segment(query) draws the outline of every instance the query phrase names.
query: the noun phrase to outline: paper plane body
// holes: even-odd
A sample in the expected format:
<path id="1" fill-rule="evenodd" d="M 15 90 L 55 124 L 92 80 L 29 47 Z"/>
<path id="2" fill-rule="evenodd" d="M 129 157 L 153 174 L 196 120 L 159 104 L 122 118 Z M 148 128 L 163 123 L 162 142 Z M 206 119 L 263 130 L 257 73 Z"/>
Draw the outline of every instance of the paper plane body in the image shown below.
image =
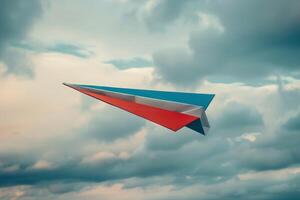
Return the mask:
<path id="1" fill-rule="evenodd" d="M 148 90 L 122 88 L 102 86 L 71 84 L 64 83 L 64 85 L 68 86 L 80 92 L 114 106 L 136 115 L 160 125 L 165 127 L 173 131 L 177 131 L 183 127 L 187 127 L 206 136 L 206 134 L 210 126 L 207 119 L 205 111 L 215 95 L 211 94 L 205 94 L 191 93 L 175 92 Z"/>

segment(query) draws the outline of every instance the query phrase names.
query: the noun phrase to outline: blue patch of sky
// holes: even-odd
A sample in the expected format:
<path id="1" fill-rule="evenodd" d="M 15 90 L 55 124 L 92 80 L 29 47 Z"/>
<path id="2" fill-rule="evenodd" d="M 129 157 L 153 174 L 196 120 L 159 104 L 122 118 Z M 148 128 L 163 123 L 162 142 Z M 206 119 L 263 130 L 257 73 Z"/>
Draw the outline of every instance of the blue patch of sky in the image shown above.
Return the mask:
<path id="1" fill-rule="evenodd" d="M 153 65 L 153 62 L 150 60 L 145 58 L 139 57 L 133 57 L 135 58 L 125 59 L 114 59 L 106 61 L 104 62 L 107 64 L 111 64 L 115 66 L 117 68 L 123 70 L 131 68 L 137 68 L 148 67 Z"/>
<path id="2" fill-rule="evenodd" d="M 25 49 L 36 52 L 56 52 L 64 54 L 72 55 L 77 57 L 84 58 L 90 57 L 90 56 L 94 54 L 90 51 L 82 47 L 82 46 L 65 43 L 59 43 L 52 45 L 48 46 L 33 44 L 35 43 L 29 43 L 24 42 L 20 43 L 16 43 L 12 45 L 15 47 Z"/>
<path id="3" fill-rule="evenodd" d="M 277 84 L 277 80 L 276 79 L 264 78 L 263 79 L 259 78 L 254 78 L 251 80 L 247 81 L 247 84 L 244 82 L 234 77 L 227 76 L 223 76 L 213 75 L 215 76 L 210 76 L 206 78 L 211 82 L 216 83 L 234 84 L 232 83 L 235 83 L 245 85 L 253 86 L 254 87 L 258 87 L 263 86 L 267 84 Z"/>
<path id="4" fill-rule="evenodd" d="M 87 51 L 85 51 L 82 47 L 70 44 L 59 43 L 55 45 L 47 48 L 48 51 L 57 52 L 65 54 L 68 54 L 83 58 L 86 58 L 90 56 L 91 52 Z"/>

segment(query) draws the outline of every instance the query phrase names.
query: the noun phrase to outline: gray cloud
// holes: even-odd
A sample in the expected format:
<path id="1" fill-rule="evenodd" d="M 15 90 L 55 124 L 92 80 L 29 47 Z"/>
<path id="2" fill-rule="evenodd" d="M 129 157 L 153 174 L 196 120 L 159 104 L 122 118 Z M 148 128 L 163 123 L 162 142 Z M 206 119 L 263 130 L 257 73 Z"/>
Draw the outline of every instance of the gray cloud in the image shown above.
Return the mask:
<path id="1" fill-rule="evenodd" d="M 293 154 L 291 154 L 291 151 L 280 150 L 277 145 L 269 148 L 266 147 L 262 148 L 258 148 L 254 145 L 253 147 L 247 148 L 238 148 L 239 150 L 234 153 L 235 157 L 237 161 L 237 165 L 244 168 L 248 169 L 252 169 L 258 171 L 270 170 L 277 169 L 281 169 L 292 165 L 297 163 L 298 162 Z"/>
<path id="2" fill-rule="evenodd" d="M 98 113 L 97 112 L 93 113 L 93 116 L 86 126 L 83 126 L 81 130 L 79 130 L 83 137 L 89 136 L 93 138 L 97 139 L 101 141 L 113 141 L 118 139 L 122 139 L 131 135 L 135 133 L 143 127 L 145 123 L 145 120 L 119 109 L 109 107 Z"/>
<path id="3" fill-rule="evenodd" d="M 220 117 L 215 118 L 217 129 L 212 129 L 206 137 L 185 129 L 178 133 L 173 134 L 166 130 L 149 124 L 146 128 L 147 132 L 144 144 L 135 150 L 129 158 L 125 159 L 118 157 L 109 157 L 100 161 L 87 163 L 82 161 L 88 156 L 81 153 L 78 145 L 84 147 L 91 139 L 101 143 L 109 144 L 118 139 L 123 139 L 135 133 L 144 126 L 145 121 L 120 110 L 112 108 L 106 108 L 101 112 L 94 111 L 93 116 L 87 125 L 76 131 L 79 134 L 74 134 L 72 139 L 65 140 L 61 138 L 56 141 L 48 141 L 52 148 L 64 153 L 58 155 L 69 159 L 54 159 L 53 164 L 54 168 L 36 169 L 27 170 L 38 161 L 40 156 L 38 150 L 33 154 L 28 152 L 26 157 L 20 158 L 22 154 L 16 155 L 2 156 L 2 165 L 0 177 L 1 185 L 38 184 L 45 182 L 67 181 L 82 182 L 103 182 L 121 180 L 128 178 L 139 177 L 139 178 L 161 176 L 169 176 L 174 178 L 171 184 L 180 185 L 190 185 L 198 183 L 205 183 L 209 184 L 221 182 L 231 179 L 238 173 L 249 170 L 255 170 L 260 171 L 283 168 L 298 162 L 293 157 L 288 156 L 290 152 L 281 148 L 277 139 L 267 139 L 265 143 L 258 135 L 257 143 L 247 141 L 235 140 L 246 131 L 254 131 L 263 125 L 262 118 L 255 108 L 251 108 L 236 102 L 226 104 L 224 112 L 220 112 Z M 231 123 L 228 118 L 240 124 Z M 274 145 L 270 145 L 270 141 L 274 141 Z M 189 180 L 185 177 L 194 177 Z M 8 173 L 7 169 L 13 170 Z M 291 140 L 296 138 L 286 138 Z M 41 149 L 41 153 L 46 152 Z"/>
<path id="4" fill-rule="evenodd" d="M 6 63 L 7 67 L 7 72 L 10 73 L 22 74 L 33 75 L 26 58 L 24 62 L 24 53 L 22 53 L 20 57 L 20 52 L 15 52 L 15 50 L 10 49 L 11 44 L 15 42 L 21 41 L 26 35 L 28 31 L 32 25 L 34 21 L 41 13 L 41 6 L 39 0 L 30 0 L 25 2 L 21 0 L 5 0 L 1 1 L 0 12 L 0 59 Z M 22 63 L 25 62 L 25 64 Z"/>
<path id="5" fill-rule="evenodd" d="M 178 187 L 172 188 L 172 191 L 162 192 L 158 190 L 156 195 L 155 190 L 151 193 L 147 193 L 143 195 L 143 199 L 149 200 L 172 199 L 182 199 L 195 200 L 200 198 L 214 200 L 221 199 L 230 200 L 228 199 L 239 198 L 249 200 L 259 199 L 270 200 L 281 200 L 279 199 L 295 200 L 298 198 L 299 194 L 298 186 L 300 181 L 298 177 L 289 177 L 283 180 L 267 180 L 269 179 L 249 180 L 241 181 L 237 179 L 231 180 L 224 183 L 209 185 L 201 185 L 189 189 L 189 187 Z M 7 192 L 3 199 L 11 199 L 15 197 L 15 191 L 22 191 L 21 199 L 82 199 L 79 193 L 88 191 L 98 185 L 95 184 L 85 185 L 81 183 L 73 184 L 65 183 L 67 184 L 56 185 L 63 187 L 74 187 L 74 191 L 72 192 L 60 194 L 61 193 L 53 193 L 46 188 L 42 187 L 11 187 L 13 192 Z M 153 179 L 147 181 L 156 181 L 157 187 L 160 187 L 160 183 L 166 179 L 153 178 Z M 121 183 L 129 185 L 133 180 L 131 179 Z M 149 187 L 144 187 L 145 191 L 150 190 L 152 192 L 153 186 Z M 99 194 L 96 197 L 92 196 L 88 199 L 99 199 Z M 133 199 L 140 199 L 140 195 L 134 196 L 133 194 Z M 123 188 L 126 192 L 127 187 Z M 102 185 L 106 187 L 111 185 Z M 138 191 L 143 192 L 140 188 Z"/>
<path id="6" fill-rule="evenodd" d="M 256 141 L 253 145 L 246 148 L 243 146 L 238 147 L 239 150 L 234 153 L 234 155 L 238 161 L 237 163 L 243 167 L 258 170 L 281 169 L 287 167 L 296 165 L 300 163 L 300 157 L 298 153 L 300 149 L 299 145 L 299 138 L 297 128 L 296 130 L 294 126 L 298 119 L 297 115 L 291 117 L 279 128 L 275 132 L 267 134 L 262 134 L 258 136 Z"/>
<path id="7" fill-rule="evenodd" d="M 238 102 L 227 102 L 223 110 L 219 110 L 221 114 L 216 118 L 218 119 L 212 119 L 212 124 L 214 124 L 214 130 L 211 131 L 213 131 L 217 130 L 221 132 L 222 132 L 222 134 L 236 135 L 240 135 L 246 132 L 255 132 L 261 130 L 264 124 L 263 121 L 262 115 L 258 112 L 256 108 L 244 105 Z"/>
<path id="8" fill-rule="evenodd" d="M 113 158 L 109 158 L 100 162 L 88 163 L 82 163 L 83 155 L 74 154 L 71 159 L 67 159 L 55 164 L 57 166 L 52 169 L 43 169 L 27 170 L 36 162 L 35 158 L 26 158 L 20 159 L 21 156 L 10 155 L 6 157 L 0 157 L 3 164 L 0 170 L 0 186 L 27 184 L 36 185 L 45 184 L 51 186 L 48 191 L 56 195 L 80 189 L 77 183 L 85 182 L 90 184 L 94 182 L 101 183 L 125 181 L 128 178 L 139 177 L 139 182 L 131 183 L 130 181 L 124 185 L 130 187 L 139 187 L 143 185 L 146 187 L 160 183 L 155 183 L 155 177 L 166 178 L 165 182 L 159 182 L 163 185 L 167 184 L 171 184 L 176 187 L 175 191 L 199 185 L 203 185 L 215 188 L 221 184 L 224 192 L 207 191 L 207 195 L 214 193 L 214 197 L 204 196 L 209 199 L 232 198 L 233 196 L 248 199 L 254 199 L 254 193 L 258 193 L 266 199 L 272 199 L 272 194 L 259 188 L 271 187 L 268 181 L 260 182 L 260 186 L 256 188 L 258 181 L 240 181 L 235 178 L 237 174 L 245 172 L 249 170 L 262 171 L 273 169 L 282 169 L 297 162 L 291 160 L 291 151 L 283 151 L 279 145 L 280 140 L 273 140 L 267 139 L 267 143 L 262 141 L 258 137 L 258 143 L 242 142 L 231 144 L 221 135 L 213 133 L 207 137 L 196 135 L 189 135 L 193 134 L 187 130 L 180 133 L 181 135 L 172 134 L 168 132 L 161 132 L 156 129 L 150 128 L 145 141 L 144 148 L 136 150 L 129 159 Z M 281 184 L 272 182 L 274 188 L 272 192 L 278 195 L 293 194 L 297 191 L 294 187 L 294 180 L 289 180 L 285 183 L 291 186 L 284 192 L 277 188 Z M 3 169 L 16 165 L 21 166 L 14 171 L 8 172 Z M 196 199 L 199 193 L 192 194 L 190 192 L 186 199 Z M 245 192 L 240 193 L 236 193 L 236 188 L 242 184 Z M 69 144 L 64 142 L 65 146 L 76 148 L 76 143 Z M 185 140 L 179 142 L 175 136 Z M 72 183 L 70 184 L 56 184 L 61 182 Z M 286 140 L 292 140 L 297 138 L 289 138 Z M 162 139 L 164 143 L 157 141 Z M 270 141 L 276 142 L 270 145 Z M 80 140 L 84 139 L 80 136 Z"/>
<path id="9" fill-rule="evenodd" d="M 33 77 L 34 73 L 32 66 L 34 65 L 32 63 L 29 58 L 28 60 L 27 53 L 23 50 L 7 47 L 5 50 L 0 56 L 1 62 L 2 60 L 5 64 L 7 68 L 6 71 L 7 74 L 12 73 L 18 75 L 25 75 L 29 77 Z"/>
<path id="10" fill-rule="evenodd" d="M 177 175 L 177 177 L 182 177 L 189 175 L 212 177 L 217 173 L 218 175 L 224 173 L 216 168 L 208 170 L 205 166 L 209 166 L 211 162 L 215 163 L 216 159 L 207 158 L 208 154 L 212 155 L 222 151 L 223 149 L 219 147 L 211 152 L 212 148 L 203 142 L 201 143 L 197 143 L 189 147 L 183 148 L 182 150 L 166 151 L 149 151 L 145 149 L 135 154 L 130 158 L 126 160 L 118 158 L 109 158 L 100 162 L 88 163 L 86 164 L 81 162 L 82 159 L 78 155 L 70 160 L 66 160 L 61 163 L 56 163 L 57 167 L 52 169 L 31 169 L 30 167 L 35 163 L 34 159 L 20 160 L 16 159 L 20 156 L 9 155 L 10 159 L 15 157 L 14 161 L 7 161 L 3 156 L 1 160 L 4 164 L 0 171 L 0 185 L 2 186 L 26 184 L 36 184 L 38 183 L 58 181 L 75 181 L 102 182 L 116 180 L 120 180 L 131 177 L 147 177 L 169 175 Z M 15 165 L 22 166 L 10 171 L 6 170 Z M 198 164 L 205 164 L 202 171 L 199 169 Z M 203 148 L 199 149 L 199 144 L 203 144 Z M 217 144 L 218 140 L 211 143 L 213 144 Z M 205 163 L 202 162 L 206 159 Z"/>
<path id="11" fill-rule="evenodd" d="M 154 129 L 152 133 L 147 135 L 146 146 L 149 150 L 154 151 L 166 151 L 170 150 L 171 151 L 176 150 L 191 142 L 195 140 L 200 140 L 204 138 L 202 138 L 201 136 L 200 138 L 198 134 L 191 133 L 185 130 L 181 130 L 181 132 L 177 134 L 178 133 L 173 134 L 169 134 L 167 130 L 163 131 L 159 131 L 158 129 Z M 164 141 L 168 141 L 167 143 Z"/>
<path id="12" fill-rule="evenodd" d="M 163 0 L 159 1 L 153 1 L 151 6 L 149 6 L 148 11 L 144 12 L 144 20 L 149 29 L 155 31 L 163 31 L 167 25 L 174 23 L 178 18 L 181 14 L 185 7 L 187 3 L 187 1 L 175 0 L 169 1 L 171 0 Z"/>
<path id="13" fill-rule="evenodd" d="M 164 155 L 160 155 L 157 159 L 151 158 L 154 155 L 148 155 L 150 152 L 142 159 L 138 162 L 133 163 L 127 162 L 111 162 L 108 164 L 104 164 L 92 166 L 80 166 L 75 162 L 57 170 L 26 173 L 18 172 L 17 176 L 12 174 L 4 176 L 1 174 L 1 184 L 3 187 L 3 179 L 7 183 L 38 184 L 30 189 L 40 191 L 46 187 L 48 192 L 44 191 L 47 198 L 50 195 L 68 195 L 68 193 L 74 191 L 78 192 L 87 186 L 92 186 L 91 182 L 113 181 L 110 183 L 123 183 L 125 188 L 130 188 L 153 187 L 153 184 L 158 185 L 173 185 L 172 193 L 157 195 L 155 199 L 172 199 L 180 198 L 182 194 L 187 199 L 196 199 L 200 196 L 206 199 L 230 199 L 237 197 L 244 199 L 272 199 L 279 196 L 285 199 L 293 199 L 293 194 L 298 194 L 297 186 L 299 183 L 299 177 L 293 176 L 283 179 L 270 180 L 266 179 L 240 180 L 234 176 L 237 173 L 236 168 L 228 167 L 229 171 L 234 172 L 229 179 L 222 179 L 224 176 L 224 171 L 217 161 L 219 158 L 213 159 L 211 164 L 210 162 L 211 158 L 207 155 L 202 159 L 196 155 L 202 151 L 189 154 L 191 157 L 184 156 L 189 151 L 186 151 L 176 155 L 170 152 Z M 193 167 L 187 163 L 194 159 L 197 164 Z M 126 179 L 128 177 L 140 177 L 138 180 Z M 210 176 L 216 181 L 211 182 L 206 182 Z M 34 196 L 40 194 L 35 192 L 28 194 Z M 82 184 L 82 181 L 89 181 L 89 183 Z M 178 166 L 176 170 L 174 172 L 174 166 Z M 144 198 L 151 198 L 148 195 Z M 154 176 L 159 173 L 159 177 Z"/>
<path id="14" fill-rule="evenodd" d="M 300 6 L 298 1 L 292 0 L 283 2 L 281 1 L 240 1 L 232 0 L 228 2 L 216 1 L 209 1 L 205 4 L 199 6 L 195 3 L 199 13 L 206 14 L 206 19 L 201 14 L 199 18 L 200 22 L 205 19 L 208 27 L 191 33 L 189 40 L 189 51 L 182 49 L 169 51 L 171 50 L 158 52 L 153 55 L 154 62 L 157 66 L 157 74 L 167 81 L 183 85 L 189 85 L 194 82 L 205 78 L 226 77 L 230 77 L 234 78 L 233 80 L 245 82 L 255 82 L 260 81 L 268 75 L 274 75 L 280 73 L 293 76 L 299 72 L 299 68 L 300 42 L 299 13 L 296 8 Z"/>
<path id="15" fill-rule="evenodd" d="M 300 129 L 300 112 L 298 113 L 294 116 L 293 116 L 289 119 L 288 120 L 284 125 L 285 128 L 291 131 L 299 131 Z"/>

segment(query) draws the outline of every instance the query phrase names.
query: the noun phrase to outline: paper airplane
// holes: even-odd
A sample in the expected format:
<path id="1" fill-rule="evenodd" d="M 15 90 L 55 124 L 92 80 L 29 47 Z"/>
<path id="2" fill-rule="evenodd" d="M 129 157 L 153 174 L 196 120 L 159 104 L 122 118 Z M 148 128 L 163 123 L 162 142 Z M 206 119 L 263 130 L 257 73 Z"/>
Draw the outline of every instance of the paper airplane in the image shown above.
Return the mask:
<path id="1" fill-rule="evenodd" d="M 205 111 L 215 95 L 213 94 L 185 93 L 181 92 L 158 91 L 150 90 L 133 89 L 102 86 L 71 84 L 64 83 L 64 85 L 68 86 L 80 92 L 97 99 L 141 117 L 167 128 L 173 131 L 177 131 L 183 127 L 187 127 L 204 135 L 206 135 L 210 125 L 209 125 Z"/>

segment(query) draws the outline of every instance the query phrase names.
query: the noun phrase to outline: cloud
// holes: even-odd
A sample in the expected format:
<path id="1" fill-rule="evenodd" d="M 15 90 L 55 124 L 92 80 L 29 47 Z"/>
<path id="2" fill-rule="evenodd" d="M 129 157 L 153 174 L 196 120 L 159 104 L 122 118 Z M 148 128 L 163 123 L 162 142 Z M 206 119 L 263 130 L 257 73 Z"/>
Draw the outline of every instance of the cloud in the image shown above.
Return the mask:
<path id="1" fill-rule="evenodd" d="M 215 79 L 227 77 L 234 81 L 239 82 L 251 83 L 261 81 L 269 75 L 282 74 L 294 76 L 299 73 L 299 60 L 295 59 L 300 53 L 300 42 L 299 15 L 295 8 L 299 6 L 299 1 L 291 0 L 287 2 L 276 1 L 271 3 L 267 0 L 261 1 L 253 1 L 249 2 L 232 0 L 231 2 L 209 1 L 199 7 L 195 2 L 196 12 L 200 13 L 199 17 L 200 25 L 197 31 L 193 31 L 190 35 L 188 44 L 188 48 L 184 49 L 162 50 L 153 54 L 153 58 L 154 62 L 157 66 L 157 76 L 168 82 L 175 84 L 188 86 L 195 82 L 206 79 Z M 271 14 L 269 8 L 272 3 L 272 9 L 276 14 Z M 290 14 L 279 14 L 277 13 L 288 13 Z M 208 20 L 214 18 L 218 20 Z M 208 21 L 203 24 L 203 20 Z M 221 23 L 216 26 L 216 22 Z M 202 16 L 211 16 L 205 18 Z"/>
<path id="2" fill-rule="evenodd" d="M 181 130 L 179 134 L 175 133 L 176 134 L 168 134 L 168 132 L 170 131 L 159 128 L 153 128 L 155 129 L 151 130 L 151 134 L 147 134 L 146 138 L 146 142 L 145 144 L 146 148 L 147 148 L 152 151 L 171 151 L 179 149 L 185 145 L 195 140 L 199 140 L 204 139 L 197 134 L 192 133 L 192 131 L 186 130 Z M 168 141 L 167 143 L 164 141 Z"/>
<path id="3" fill-rule="evenodd" d="M 113 199 L 121 196 L 130 199 L 184 199 L 192 200 L 200 198 L 207 199 L 231 199 L 237 197 L 250 200 L 259 198 L 260 199 L 296 199 L 299 194 L 297 187 L 299 183 L 299 177 L 293 175 L 299 175 L 299 168 L 291 168 L 284 170 L 274 170 L 269 172 L 240 174 L 239 176 L 231 180 L 216 184 L 199 184 L 177 187 L 169 182 L 163 185 L 162 185 L 158 178 L 149 180 L 158 182 L 154 185 L 142 187 L 126 187 L 132 182 L 137 181 L 141 184 L 145 179 L 134 180 L 130 179 L 121 182 L 102 185 L 104 184 L 99 184 L 69 183 L 67 182 L 58 184 L 54 183 L 48 186 L 50 187 L 42 186 L 33 187 L 27 186 L 20 186 L 0 189 L 0 197 L 12 198 L 19 194 L 23 197 L 51 199 L 55 198 L 68 199 L 80 199 L 84 198 L 93 199 L 99 199 L 99 195 L 104 199 Z M 168 178 L 164 176 L 165 180 Z"/>
<path id="4" fill-rule="evenodd" d="M 40 160 L 33 164 L 31 168 L 33 169 L 40 170 L 49 169 L 53 168 L 53 165 L 49 162 L 44 160 Z"/>
<path id="5" fill-rule="evenodd" d="M 155 31 L 163 31 L 167 25 L 169 25 L 178 19 L 186 3 L 186 1 L 175 0 L 171 1 L 167 0 L 156 0 L 154 1 L 150 1 L 145 4 L 144 7 L 142 15 L 144 21 L 149 29 Z"/>
<path id="6" fill-rule="evenodd" d="M 1 61 L 5 64 L 6 75 L 12 73 L 18 75 L 24 75 L 28 77 L 33 77 L 34 73 L 33 68 L 33 64 L 29 58 L 28 60 L 28 56 L 27 54 L 24 50 L 16 49 L 18 48 L 7 47 L 0 56 Z"/>
<path id="7" fill-rule="evenodd" d="M 0 123 L 0 148 L 0 199 L 119 199 L 220 199 L 296 199 L 299 195 L 299 136 L 298 132 L 299 104 L 299 83 L 298 58 L 299 42 L 296 36 L 299 32 L 298 2 L 290 0 L 286 2 L 256 1 L 186 1 L 161 0 L 153 1 L 114 1 L 92 1 L 88 4 L 77 1 L 54 1 L 49 4 L 43 18 L 31 30 L 28 24 L 27 29 L 6 45 L 2 58 L 13 61 L 13 54 L 9 50 L 16 51 L 28 58 L 28 67 L 34 70 L 35 79 L 24 79 L 15 74 L 28 73 L 22 65 L 9 64 L 13 74 L 0 77 L 1 90 L 0 107 L 1 118 Z M 207 111 L 211 126 L 208 136 L 203 136 L 185 128 L 175 133 L 120 110 L 61 86 L 61 82 L 67 82 L 165 90 L 178 90 L 182 86 L 189 86 L 198 92 L 217 93 L 216 97 Z M 164 81 L 158 83 L 152 71 Z M 30 41 L 22 41 L 26 36 L 30 32 Z M 153 62 L 146 59 L 153 55 Z M 240 83 L 228 83 L 236 80 Z"/>
<path id="8" fill-rule="evenodd" d="M 93 116 L 88 123 L 79 130 L 80 134 L 84 137 L 89 136 L 100 141 L 110 142 L 115 140 L 124 138 L 129 136 L 137 132 L 144 126 L 145 122 L 144 120 L 137 117 L 131 114 L 121 110 L 118 110 L 115 108 L 108 107 L 98 112 L 96 111 Z"/>
<path id="9" fill-rule="evenodd" d="M 253 107 L 247 106 L 237 102 L 227 102 L 224 106 L 224 110 L 219 110 L 221 114 L 220 113 L 219 117 L 212 122 L 215 126 L 215 130 L 218 130 L 224 134 L 241 134 L 246 132 L 250 132 L 259 131 L 263 126 L 263 119 L 261 115 L 257 110 L 256 107 Z"/>
<path id="10" fill-rule="evenodd" d="M 289 118 L 287 122 L 284 124 L 284 128 L 288 129 L 286 130 L 295 131 L 299 131 L 300 129 L 300 112 L 297 113 L 297 114 Z"/>
<path id="11" fill-rule="evenodd" d="M 237 160 L 238 165 L 245 168 L 252 169 L 259 171 L 261 171 L 273 169 L 281 169 L 297 163 L 297 161 L 295 160 L 293 155 L 289 152 L 278 149 L 279 148 L 275 146 L 272 148 L 249 148 L 241 149 L 235 153 L 235 157 L 238 161 Z"/>
<path id="12" fill-rule="evenodd" d="M 256 140 L 250 148 L 246 148 L 244 149 L 240 147 L 238 151 L 234 153 L 237 157 L 238 163 L 244 167 L 254 169 L 258 171 L 264 170 L 275 169 L 282 169 L 291 166 L 298 165 L 300 162 L 300 158 L 297 153 L 300 149 L 298 145 L 298 138 L 297 131 L 289 124 L 295 119 L 294 117 L 298 115 L 294 115 L 287 120 L 283 125 L 270 134 L 261 134 L 256 136 Z"/>
<path id="13" fill-rule="evenodd" d="M 35 69 L 35 78 L 28 80 L 14 75 L 2 77 L 0 81 L 2 86 L 1 91 L 2 96 L 0 106 L 1 113 L 6 117 L 0 121 L 1 140 L 10 141 L 0 146 L 0 186 L 30 184 L 40 184 L 44 182 L 60 182 L 64 180 L 100 182 L 106 180 L 114 179 L 115 175 L 113 174 L 107 176 L 101 173 L 95 176 L 100 168 L 104 171 L 112 170 L 115 163 L 122 163 L 143 140 L 143 136 L 135 137 L 144 125 L 145 121 L 123 111 L 113 108 L 93 99 L 96 103 L 85 106 L 81 105 L 81 98 L 89 98 L 69 89 L 62 85 L 62 81 L 71 80 L 89 84 L 103 81 L 102 84 L 108 84 L 117 83 L 134 87 L 146 80 L 151 78 L 151 71 L 147 69 L 140 69 L 120 71 L 109 65 L 102 64 L 93 58 L 82 58 L 64 54 L 43 53 L 31 55 L 32 61 L 40 67 Z M 116 156 L 111 159 L 100 160 L 98 153 L 103 151 Z M 96 164 L 81 162 L 90 157 L 95 154 Z M 82 176 L 85 167 L 89 168 L 92 173 Z M 82 76 L 82 70 L 95 71 Z M 120 171 L 115 177 L 124 177 Z"/>
<path id="14" fill-rule="evenodd" d="M 1 1 L 0 14 L 0 58 L 7 66 L 7 73 L 11 73 L 32 75 L 32 70 L 26 62 L 25 58 L 25 64 L 23 64 L 24 60 L 24 53 L 21 53 L 10 48 L 11 44 L 15 42 L 19 42 L 25 38 L 27 33 L 36 19 L 41 15 L 41 3 L 37 0 L 30 0 L 26 2 L 19 0 L 13 0 L 11 1 L 7 0 Z"/>
<path id="15" fill-rule="evenodd" d="M 215 121 L 208 136 L 203 136 L 196 134 L 188 129 L 184 129 L 178 133 L 173 134 L 161 127 L 154 125 L 120 110 L 102 105 L 100 102 L 86 107 L 86 110 L 79 113 L 72 113 L 71 122 L 60 124 L 65 127 L 69 123 L 81 125 L 69 129 L 65 132 L 58 133 L 42 131 L 42 133 L 56 136 L 46 140 L 52 150 L 42 146 L 31 145 L 26 151 L 13 151 L 19 153 L 7 155 L 4 150 L 3 152 L 1 174 L 2 186 L 23 184 L 38 185 L 45 182 L 51 183 L 65 181 L 95 183 L 105 183 L 124 180 L 130 178 L 139 178 L 170 177 L 170 183 L 178 187 L 186 187 L 200 184 L 216 184 L 234 179 L 237 174 L 253 170 L 258 171 L 264 171 L 272 169 L 281 169 L 297 163 L 296 156 L 288 156 L 292 152 L 296 152 L 297 146 L 292 150 L 291 146 L 282 146 L 282 141 L 275 139 L 266 139 L 267 132 L 262 128 L 265 115 L 261 115 L 257 110 L 256 103 L 249 100 L 248 96 L 253 96 L 252 92 L 257 94 L 257 101 L 261 103 L 262 94 L 270 93 L 274 101 L 278 96 L 272 96 L 277 89 L 270 90 L 267 86 L 261 88 L 230 85 L 231 89 L 220 88 L 224 94 L 231 93 L 230 98 L 235 100 L 241 94 L 245 94 L 244 100 L 240 99 L 235 101 L 226 100 L 227 96 L 220 94 L 218 101 L 227 103 L 217 105 L 217 112 L 208 112 Z M 48 77 L 53 75 L 53 60 L 44 55 L 42 61 L 49 65 Z M 251 131 L 261 131 L 261 134 L 255 134 L 256 140 L 252 141 L 241 139 Z M 67 106 L 74 97 L 74 93 L 70 91 L 70 97 L 60 96 L 65 99 L 63 109 L 68 110 Z M 70 107 L 80 107 L 79 94 Z M 80 58 L 63 56 L 67 64 L 69 59 L 73 63 Z M 242 124 L 238 127 L 233 123 L 228 123 L 228 117 Z M 44 169 L 32 169 L 38 162 Z M 269 104 L 267 100 L 262 106 L 267 105 L 277 107 L 277 105 Z M 145 134 L 144 139 L 139 139 L 135 136 Z M 43 76 L 40 71 L 37 75 L 38 81 Z M 286 141 L 298 141 L 294 138 L 286 138 Z M 84 116 L 82 121 L 77 119 L 80 114 Z M 130 141 L 135 138 L 135 145 Z M 75 66 L 74 71 L 80 73 Z M 55 115 L 55 118 L 65 117 Z M 97 72 L 98 67 L 93 66 Z M 61 131 L 57 125 L 56 130 Z M 41 140 L 41 144 L 46 141 Z M 24 153 L 29 156 L 24 157 Z M 8 168 L 13 170 L 7 171 Z"/>

